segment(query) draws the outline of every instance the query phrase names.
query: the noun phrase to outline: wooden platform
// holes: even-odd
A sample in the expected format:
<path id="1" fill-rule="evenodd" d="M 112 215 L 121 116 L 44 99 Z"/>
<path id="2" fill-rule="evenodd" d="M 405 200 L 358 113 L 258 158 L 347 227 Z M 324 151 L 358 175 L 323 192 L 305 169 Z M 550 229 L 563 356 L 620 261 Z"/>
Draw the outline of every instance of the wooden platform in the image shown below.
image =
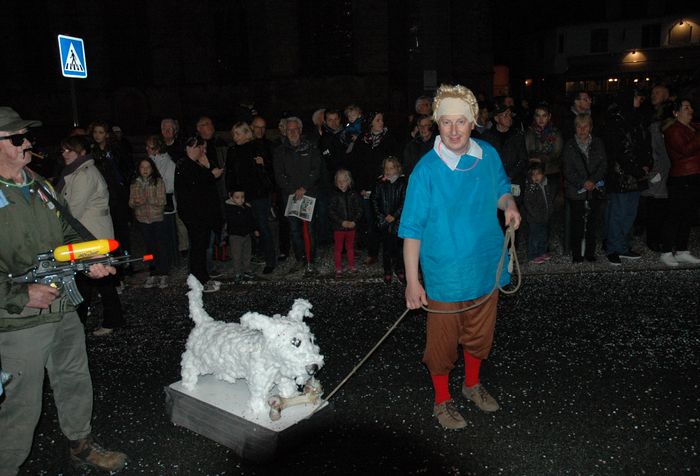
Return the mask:
<path id="1" fill-rule="evenodd" d="M 167 413 L 174 424 L 182 426 L 225 446 L 233 450 L 244 459 L 261 462 L 272 460 L 279 453 L 315 438 L 315 434 L 330 425 L 332 418 L 332 409 L 325 400 L 321 400 L 322 409 L 317 411 L 311 418 L 307 418 L 318 406 L 307 404 L 284 409 L 279 420 L 272 422 L 267 415 L 254 420 L 246 419 L 243 414 L 249 397 L 247 384 L 243 381 L 232 384 L 218 380 L 212 376 L 202 376 L 193 391 L 186 390 L 179 381 L 165 388 Z"/>

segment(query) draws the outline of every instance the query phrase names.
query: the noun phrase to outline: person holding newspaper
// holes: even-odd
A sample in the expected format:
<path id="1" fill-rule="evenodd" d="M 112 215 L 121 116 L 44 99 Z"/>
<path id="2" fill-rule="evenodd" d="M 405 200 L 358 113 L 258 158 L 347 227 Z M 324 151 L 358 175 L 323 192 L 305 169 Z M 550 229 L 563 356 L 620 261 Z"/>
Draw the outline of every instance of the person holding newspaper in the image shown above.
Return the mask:
<path id="1" fill-rule="evenodd" d="M 282 137 L 282 143 L 274 150 L 274 170 L 276 182 L 282 191 L 283 196 L 287 197 L 288 209 L 290 200 L 293 202 L 300 201 L 307 197 L 315 198 L 320 176 L 321 158 L 317 147 L 301 135 L 302 129 L 302 121 L 296 117 L 289 117 L 286 121 L 286 137 Z M 295 271 L 305 267 L 306 274 L 312 274 L 314 270 L 315 247 L 313 211 L 307 219 L 299 217 L 305 213 L 301 210 L 299 216 L 287 216 L 290 226 L 292 244 L 297 264 Z"/>

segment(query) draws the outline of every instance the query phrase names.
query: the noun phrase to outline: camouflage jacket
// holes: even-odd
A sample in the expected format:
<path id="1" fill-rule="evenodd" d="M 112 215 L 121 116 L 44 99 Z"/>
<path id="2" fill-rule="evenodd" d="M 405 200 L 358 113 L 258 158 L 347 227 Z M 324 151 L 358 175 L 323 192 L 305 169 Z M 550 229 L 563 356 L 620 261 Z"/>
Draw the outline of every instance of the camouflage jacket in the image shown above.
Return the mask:
<path id="1" fill-rule="evenodd" d="M 28 171 L 24 186 L 19 186 L 10 181 L 0 177 L 0 332 L 16 330 L 33 327 L 46 323 L 59 321 L 65 313 L 74 310 L 64 294 L 53 302 L 49 309 L 26 308 L 29 298 L 27 284 L 13 284 L 7 274 L 23 274 L 37 264 L 37 254 L 51 250 L 62 244 L 80 241 L 80 237 L 61 216 L 38 184 L 39 179 L 61 204 L 65 204 L 63 198 L 57 195 L 44 179 Z"/>

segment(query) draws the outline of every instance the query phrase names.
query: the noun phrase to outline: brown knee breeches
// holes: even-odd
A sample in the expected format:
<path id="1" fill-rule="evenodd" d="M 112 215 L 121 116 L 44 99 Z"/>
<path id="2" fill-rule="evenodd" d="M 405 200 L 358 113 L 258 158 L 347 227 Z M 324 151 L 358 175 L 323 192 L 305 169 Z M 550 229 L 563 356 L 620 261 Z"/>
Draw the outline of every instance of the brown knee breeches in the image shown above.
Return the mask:
<path id="1" fill-rule="evenodd" d="M 427 313 L 427 327 L 426 344 L 423 361 L 428 368 L 431 375 L 447 375 L 453 368 L 458 356 L 457 351 L 458 344 L 462 345 L 463 349 L 471 355 L 480 359 L 486 359 L 492 347 L 496 316 L 498 297 L 497 290 L 481 306 L 458 314 L 443 314 Z M 462 302 L 441 302 L 428 299 L 428 308 L 439 310 L 457 310 L 470 306 L 484 297 Z"/>

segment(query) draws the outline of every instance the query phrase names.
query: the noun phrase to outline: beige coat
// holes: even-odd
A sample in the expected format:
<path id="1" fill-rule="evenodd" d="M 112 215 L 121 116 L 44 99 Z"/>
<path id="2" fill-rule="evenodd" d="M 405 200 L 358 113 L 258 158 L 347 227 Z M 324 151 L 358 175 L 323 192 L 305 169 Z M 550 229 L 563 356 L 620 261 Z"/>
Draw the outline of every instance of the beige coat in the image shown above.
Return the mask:
<path id="1" fill-rule="evenodd" d="M 108 203 L 110 198 L 106 182 L 101 174 L 94 164 L 94 160 L 88 160 L 75 171 L 65 177 L 65 186 L 62 191 L 64 197 L 73 216 L 78 220 L 98 239 L 114 239 L 114 231 Z"/>

